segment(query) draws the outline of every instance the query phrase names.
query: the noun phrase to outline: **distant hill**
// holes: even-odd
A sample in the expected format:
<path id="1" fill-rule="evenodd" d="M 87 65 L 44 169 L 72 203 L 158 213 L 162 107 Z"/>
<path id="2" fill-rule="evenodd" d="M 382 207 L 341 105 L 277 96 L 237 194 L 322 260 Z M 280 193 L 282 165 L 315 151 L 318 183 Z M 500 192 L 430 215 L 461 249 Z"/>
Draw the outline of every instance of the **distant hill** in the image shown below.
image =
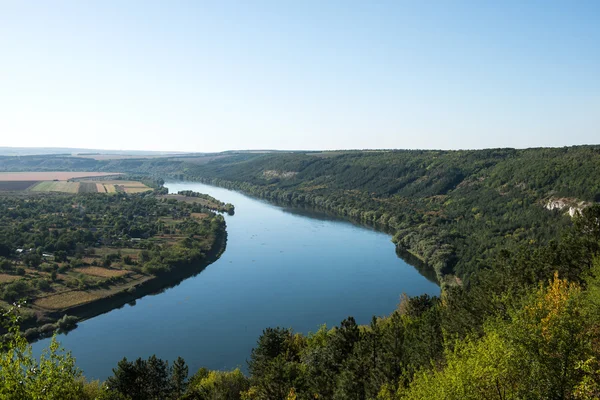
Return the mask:
<path id="1" fill-rule="evenodd" d="M 47 155 L 75 155 L 79 154 L 84 155 L 120 155 L 143 156 L 157 156 L 168 155 L 187 154 L 182 152 L 143 151 L 137 150 L 111 150 L 95 149 L 73 148 L 47 147 L 0 147 L 0 155 L 5 156 Z"/>

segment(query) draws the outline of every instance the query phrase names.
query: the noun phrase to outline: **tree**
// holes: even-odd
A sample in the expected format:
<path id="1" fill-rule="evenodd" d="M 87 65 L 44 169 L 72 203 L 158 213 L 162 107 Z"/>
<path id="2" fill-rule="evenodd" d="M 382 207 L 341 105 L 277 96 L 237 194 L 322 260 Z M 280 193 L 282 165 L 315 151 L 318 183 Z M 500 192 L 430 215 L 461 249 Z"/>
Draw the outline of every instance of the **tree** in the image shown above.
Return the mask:
<path id="1" fill-rule="evenodd" d="M 177 399 L 182 396 L 186 389 L 187 385 L 187 381 L 189 370 L 183 358 L 178 357 L 173 364 L 172 369 L 172 380 L 173 394 L 173 398 Z"/>
<path id="2" fill-rule="evenodd" d="M 241 394 L 249 389 L 249 381 L 238 368 L 237 370 L 223 372 L 219 371 L 211 371 L 195 385 L 190 387 L 189 392 L 182 398 L 188 400 L 237 400 L 241 398 Z"/>
<path id="3" fill-rule="evenodd" d="M 19 306 L 11 308 L 1 316 L 2 322 L 6 325 L 10 333 L 3 344 L 0 356 L 0 398 L 8 400 L 40 400 L 44 399 L 55 400 L 73 400 L 86 399 L 81 379 L 82 373 L 75 365 L 75 361 L 70 353 L 65 353 L 54 336 L 49 347 L 43 351 L 39 361 L 32 354 L 32 348 L 21 335 L 18 326 L 19 316 L 17 311 Z"/>
<path id="4" fill-rule="evenodd" d="M 584 304 L 581 287 L 555 276 L 548 285 L 540 288 L 528 296 L 520 308 L 512 312 L 508 321 L 503 318 L 491 318 L 487 321 L 482 339 L 472 335 L 446 349 L 446 360 L 444 368 L 429 370 L 420 370 L 407 391 L 400 390 L 401 398 L 414 399 L 442 398 L 447 399 L 571 399 L 578 391 L 595 390 L 589 385 L 596 374 L 592 345 L 597 338 L 593 323 L 584 313 Z"/>
<path id="5" fill-rule="evenodd" d="M 23 260 L 26 265 L 31 268 L 36 268 L 40 266 L 42 262 L 42 258 L 37 254 L 33 253 L 30 253 L 25 256 Z"/>
<path id="6" fill-rule="evenodd" d="M 303 373 L 300 361 L 300 352 L 304 345 L 302 338 L 298 335 L 294 335 L 291 330 L 280 328 L 267 328 L 258 340 L 257 347 L 252 350 L 248 365 L 252 377 L 251 382 L 255 394 L 254 399 L 282 399 L 286 397 L 292 387 L 299 389 L 305 386 Z"/>
<path id="7" fill-rule="evenodd" d="M 106 382 L 108 390 L 124 396 L 128 396 L 133 400 L 140 400 L 153 399 L 160 400 L 170 398 L 173 392 L 171 382 L 171 371 L 167 362 L 160 359 L 153 355 L 147 361 L 140 358 L 131 363 L 125 358 L 119 362 L 117 366 L 113 371 L 113 376 L 109 377 Z"/>
<path id="8" fill-rule="evenodd" d="M 0 270 L 5 271 L 9 271 L 13 269 L 13 263 L 9 260 L 4 258 L 0 258 Z"/>

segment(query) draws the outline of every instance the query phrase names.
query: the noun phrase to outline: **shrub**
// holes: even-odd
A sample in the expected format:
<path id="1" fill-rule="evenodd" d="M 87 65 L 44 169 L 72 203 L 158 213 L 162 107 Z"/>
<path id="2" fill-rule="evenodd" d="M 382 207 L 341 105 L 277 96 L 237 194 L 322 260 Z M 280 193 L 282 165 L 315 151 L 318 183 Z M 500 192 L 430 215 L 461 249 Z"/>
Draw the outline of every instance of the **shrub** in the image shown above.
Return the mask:
<path id="1" fill-rule="evenodd" d="M 59 331 L 62 332 L 66 332 L 73 329 L 77 326 L 77 322 L 78 320 L 76 317 L 72 316 L 64 315 L 62 318 L 57 321 L 56 326 L 57 326 Z"/>
<path id="2" fill-rule="evenodd" d="M 49 289 L 50 289 L 51 286 L 49 281 L 45 279 L 38 279 L 34 281 L 35 288 L 36 287 L 40 290 L 45 291 Z"/>
<path id="3" fill-rule="evenodd" d="M 5 286 L 2 292 L 2 299 L 8 302 L 14 302 L 23 298 L 27 296 L 32 289 L 26 281 L 21 279 L 10 283 Z"/>

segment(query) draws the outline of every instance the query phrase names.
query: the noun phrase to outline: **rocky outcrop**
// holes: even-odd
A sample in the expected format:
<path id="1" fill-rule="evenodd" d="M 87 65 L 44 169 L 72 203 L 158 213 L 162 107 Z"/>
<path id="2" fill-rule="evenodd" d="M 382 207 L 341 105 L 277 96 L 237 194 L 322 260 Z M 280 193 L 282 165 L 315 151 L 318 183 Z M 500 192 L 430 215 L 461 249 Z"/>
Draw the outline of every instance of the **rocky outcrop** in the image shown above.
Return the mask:
<path id="1" fill-rule="evenodd" d="M 572 198 L 550 198 L 545 205 L 545 208 L 549 210 L 563 210 L 568 213 L 570 217 L 573 217 L 581 212 L 582 210 L 590 205 L 588 202 L 582 201 Z"/>
<path id="2" fill-rule="evenodd" d="M 276 178 L 287 179 L 292 178 L 299 172 L 289 171 L 265 170 L 263 173 L 264 178 Z"/>

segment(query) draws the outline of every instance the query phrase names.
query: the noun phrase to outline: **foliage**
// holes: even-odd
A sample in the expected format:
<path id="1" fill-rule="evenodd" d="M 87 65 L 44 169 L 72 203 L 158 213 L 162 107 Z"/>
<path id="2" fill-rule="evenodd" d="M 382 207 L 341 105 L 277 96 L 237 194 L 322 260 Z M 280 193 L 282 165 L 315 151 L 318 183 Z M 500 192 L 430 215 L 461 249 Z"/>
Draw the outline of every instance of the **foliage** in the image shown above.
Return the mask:
<path id="1" fill-rule="evenodd" d="M 225 234 L 225 219 L 200 204 L 164 201 L 151 193 L 139 194 L 118 194 L 106 196 L 96 194 L 58 195 L 0 196 L 0 244 L 7 249 L 5 257 L 0 258 L 2 273 L 11 276 L 0 282 L 0 299 L 9 304 L 22 299 L 32 304 L 35 300 L 51 294 L 58 294 L 72 289 L 87 290 L 116 288 L 125 281 L 128 270 L 137 274 L 164 275 L 184 268 L 205 258 Z M 81 267 L 102 266 L 110 269 L 99 275 L 82 273 Z M 72 328 L 73 321 L 61 320 L 57 326 L 62 332 Z M 24 328 L 33 328 L 37 323 L 32 319 Z M 203 213 L 203 219 L 193 218 L 193 213 Z M 47 332 L 28 331 L 33 337 Z M 60 308 L 69 307 L 61 303 Z"/>
<path id="2" fill-rule="evenodd" d="M 332 329 L 323 326 L 315 334 L 303 335 L 284 328 L 265 328 L 248 361 L 248 378 L 238 370 L 226 372 L 201 369 L 190 378 L 182 358 L 171 365 L 155 357 L 120 362 L 105 386 L 82 382 L 67 358 L 66 377 L 54 378 L 82 392 L 115 398 L 250 399 L 358 399 L 591 399 L 600 397 L 600 205 L 592 204 L 600 192 L 597 173 L 600 151 L 595 145 L 560 149 L 499 149 L 476 151 L 419 151 L 247 154 L 230 154 L 203 162 L 188 160 L 129 160 L 94 164 L 89 167 L 101 169 L 120 165 L 128 171 L 208 181 L 279 201 L 317 206 L 363 222 L 380 224 L 396 232 L 395 242 L 435 267 L 441 278 L 456 274 L 466 279 L 443 286 L 441 297 L 403 297 L 399 307 L 387 317 L 373 319 L 368 326 L 359 326 L 351 316 Z M 184 221 L 176 227 L 188 237 L 172 249 L 143 248 L 138 261 L 156 274 L 193 253 L 198 221 Z M 543 207 L 548 199 L 567 197 L 589 202 L 574 219 Z M 12 263 L 14 243 L 11 238 L 1 255 Z M 36 220 L 20 224 L 19 232 L 35 232 Z M 24 211 L 13 207 L 0 209 L 0 215 L 14 215 Z M 67 244 L 59 247 L 71 258 L 76 250 Z M 112 227 L 122 234 L 125 228 L 113 219 Z M 220 222 L 215 216 L 206 228 L 216 228 Z M 16 292 L 34 290 L 17 283 Z M 47 242 L 35 243 L 30 248 L 46 248 Z M 162 207 L 155 199 L 152 207 Z M 72 165 L 85 161 L 69 160 Z"/>
<path id="3" fill-rule="evenodd" d="M 8 325 L 10 334 L 6 336 L 2 344 L 3 350 L 0 354 L 0 398 L 5 399 L 23 400 L 52 399 L 58 400 L 67 399 L 77 400 L 85 398 L 81 373 L 75 365 L 75 361 L 70 353 L 65 353 L 54 337 L 49 348 L 44 350 L 39 361 L 32 354 L 31 347 L 20 334 L 18 326 L 18 315 L 16 307 L 12 307 L 2 315 L 3 322 Z"/>

